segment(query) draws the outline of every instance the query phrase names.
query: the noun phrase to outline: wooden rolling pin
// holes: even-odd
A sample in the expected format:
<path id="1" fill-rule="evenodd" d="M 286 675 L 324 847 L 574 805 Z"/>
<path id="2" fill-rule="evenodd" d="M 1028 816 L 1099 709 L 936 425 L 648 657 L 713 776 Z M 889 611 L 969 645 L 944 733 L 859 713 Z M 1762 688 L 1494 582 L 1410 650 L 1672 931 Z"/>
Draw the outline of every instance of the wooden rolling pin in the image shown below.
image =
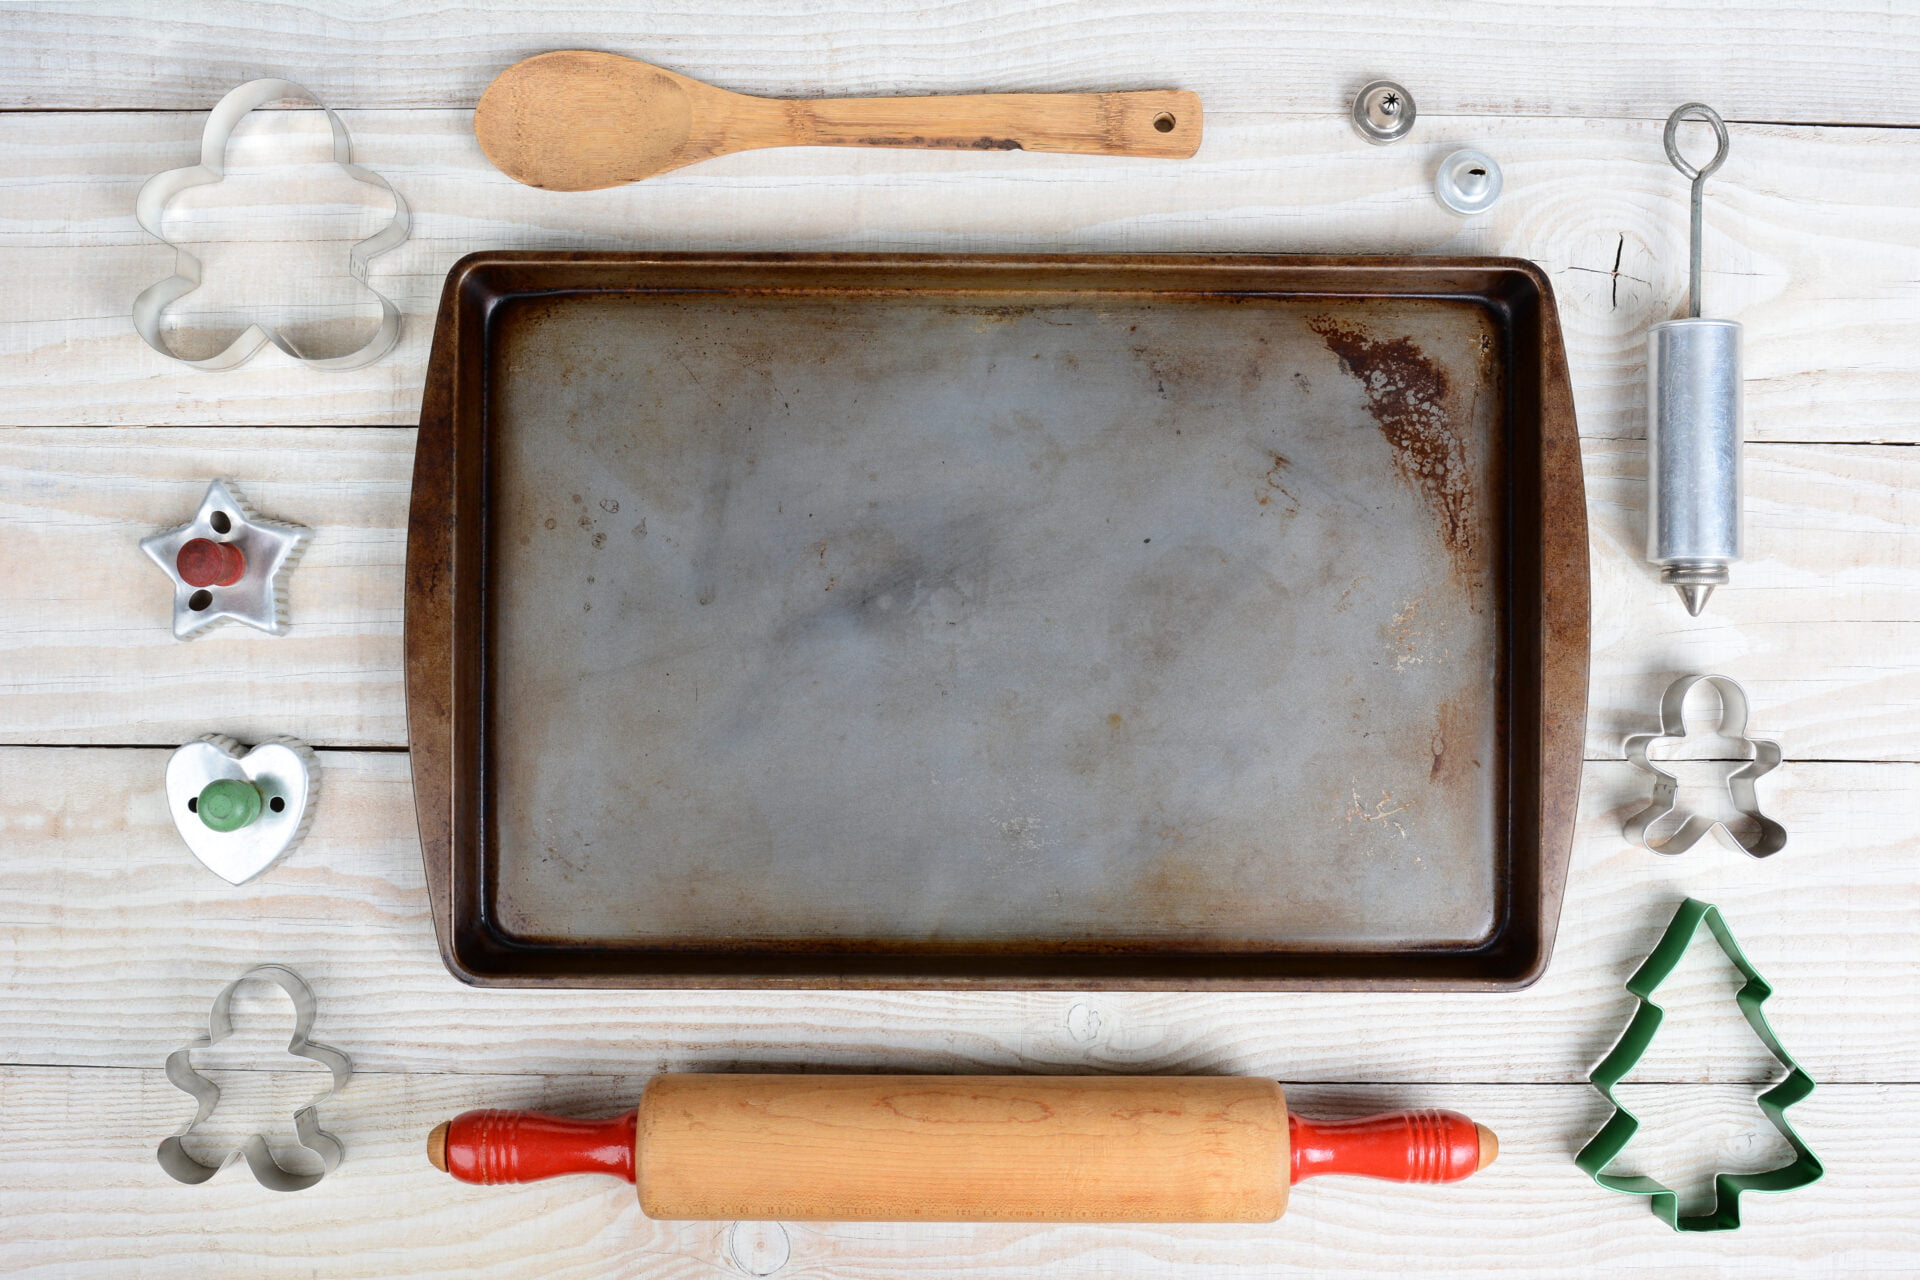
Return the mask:
<path id="1" fill-rule="evenodd" d="M 643 1211 L 654 1219 L 895 1221 L 1268 1222 L 1283 1214 L 1291 1182 L 1323 1174 L 1353 1174 L 1409 1183 L 1464 1179 L 1493 1160 L 1499 1148 L 1493 1132 L 1452 1111 L 1414 1110 L 1319 1124 L 1288 1113 L 1280 1087 L 1268 1079 L 1225 1077 L 997 1077 L 666 1074 L 650 1081 L 636 1110 L 606 1121 L 567 1120 L 523 1111 L 472 1110 L 436 1127 L 427 1141 L 430 1161 L 459 1180 L 484 1184 L 527 1182 L 571 1173 L 604 1173 L 635 1182 Z"/>

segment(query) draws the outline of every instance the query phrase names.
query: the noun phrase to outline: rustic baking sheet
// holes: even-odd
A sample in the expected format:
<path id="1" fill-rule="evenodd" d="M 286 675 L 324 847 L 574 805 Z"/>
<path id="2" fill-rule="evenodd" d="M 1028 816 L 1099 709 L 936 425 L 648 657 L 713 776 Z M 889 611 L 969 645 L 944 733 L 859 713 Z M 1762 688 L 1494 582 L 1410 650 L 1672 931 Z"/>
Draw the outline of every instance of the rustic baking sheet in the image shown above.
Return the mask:
<path id="1" fill-rule="evenodd" d="M 1508 260 L 1136 257 L 1052 258 L 484 254 L 463 261 L 448 280 L 423 416 L 409 557 L 408 676 L 417 796 L 437 926 L 449 967 L 472 982 L 630 985 L 1517 986 L 1537 976 L 1551 947 L 1575 800 L 1586 694 L 1585 521 L 1574 422 L 1550 291 L 1536 268 Z"/>

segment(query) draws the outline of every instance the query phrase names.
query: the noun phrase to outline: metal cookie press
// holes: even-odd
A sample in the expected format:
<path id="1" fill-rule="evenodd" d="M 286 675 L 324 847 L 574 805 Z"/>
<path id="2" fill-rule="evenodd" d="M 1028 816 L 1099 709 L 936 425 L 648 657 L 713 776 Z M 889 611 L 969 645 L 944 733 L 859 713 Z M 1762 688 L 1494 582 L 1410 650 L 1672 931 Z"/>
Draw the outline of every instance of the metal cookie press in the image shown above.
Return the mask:
<path id="1" fill-rule="evenodd" d="M 1688 317 L 1653 325 L 1648 334 L 1648 560 L 1661 568 L 1661 580 L 1676 587 L 1690 614 L 1699 616 L 1714 588 L 1729 581 L 1729 564 L 1741 555 L 1741 454 L 1742 448 L 1741 325 L 1734 321 L 1701 319 L 1703 189 L 1706 179 L 1724 163 L 1730 146 L 1726 126 L 1716 112 L 1701 103 L 1687 103 L 1671 113 L 1663 137 L 1669 161 L 1691 182 L 1690 284 Z M 1676 143 L 1679 124 L 1690 115 L 1711 124 L 1717 138 L 1717 149 L 1708 163 L 1696 168 L 1683 158 Z"/>

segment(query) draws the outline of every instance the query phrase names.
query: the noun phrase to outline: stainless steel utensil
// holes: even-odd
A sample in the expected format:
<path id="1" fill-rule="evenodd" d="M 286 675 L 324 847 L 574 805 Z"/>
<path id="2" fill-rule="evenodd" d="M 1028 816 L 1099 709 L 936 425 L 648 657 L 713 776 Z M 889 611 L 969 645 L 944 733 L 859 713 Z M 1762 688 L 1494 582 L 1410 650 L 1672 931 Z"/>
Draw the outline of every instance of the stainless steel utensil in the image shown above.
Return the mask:
<path id="1" fill-rule="evenodd" d="M 1706 178 L 1723 164 L 1730 148 L 1726 126 L 1716 112 L 1701 103 L 1686 103 L 1668 118 L 1664 137 L 1666 153 L 1675 167 L 1692 181 L 1689 316 L 1652 326 L 1648 336 L 1648 422 L 1649 490 L 1647 559 L 1661 568 L 1661 580 L 1675 587 L 1691 615 L 1699 616 L 1714 587 L 1729 581 L 1729 564 L 1741 555 L 1741 464 L 1742 440 L 1741 326 L 1733 321 L 1701 319 L 1703 189 Z M 1690 115 L 1711 124 L 1719 144 L 1711 160 L 1697 168 L 1684 159 L 1677 146 L 1677 126 Z"/>

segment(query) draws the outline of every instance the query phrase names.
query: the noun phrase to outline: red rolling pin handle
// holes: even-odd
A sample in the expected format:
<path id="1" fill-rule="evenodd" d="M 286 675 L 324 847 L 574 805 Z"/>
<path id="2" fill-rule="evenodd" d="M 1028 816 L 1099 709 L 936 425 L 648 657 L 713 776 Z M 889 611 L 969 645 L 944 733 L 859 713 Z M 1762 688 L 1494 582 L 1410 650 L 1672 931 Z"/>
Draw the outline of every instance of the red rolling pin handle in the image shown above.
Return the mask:
<path id="1" fill-rule="evenodd" d="M 1288 1112 L 1291 1182 L 1327 1174 L 1355 1175 L 1400 1182 L 1435 1183 L 1463 1180 L 1491 1161 L 1498 1148 L 1493 1133 L 1458 1112 L 1424 1109 L 1386 1113 L 1352 1120 L 1315 1122 Z"/>
<path id="2" fill-rule="evenodd" d="M 435 1128 L 429 1140 L 429 1160 L 460 1181 L 485 1185 L 528 1182 L 576 1173 L 603 1173 L 635 1181 L 636 1110 L 602 1121 L 569 1120 L 526 1111 L 484 1109 L 468 1111 Z"/>

